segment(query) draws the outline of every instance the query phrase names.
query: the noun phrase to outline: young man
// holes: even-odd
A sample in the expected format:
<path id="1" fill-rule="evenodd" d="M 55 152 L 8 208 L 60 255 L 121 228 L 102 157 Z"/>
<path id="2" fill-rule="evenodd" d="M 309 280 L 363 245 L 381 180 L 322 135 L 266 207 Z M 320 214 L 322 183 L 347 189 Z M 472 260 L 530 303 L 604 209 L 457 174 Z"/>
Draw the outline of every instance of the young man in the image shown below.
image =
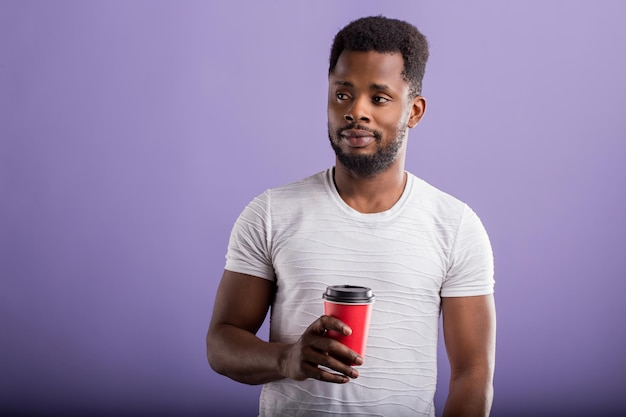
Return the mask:
<path id="1" fill-rule="evenodd" d="M 443 416 L 487 416 L 491 407 L 495 349 L 495 310 L 493 296 L 493 261 L 490 243 L 480 220 L 467 205 L 425 183 L 404 169 L 408 130 L 419 123 L 427 106 L 420 89 L 428 53 L 426 38 L 407 22 L 379 17 L 359 18 L 336 34 L 330 55 L 328 107 L 328 133 L 336 158 L 335 167 L 293 184 L 267 191 L 248 204 L 234 226 L 229 244 L 225 270 L 215 301 L 214 310 L 207 337 L 207 356 L 213 370 L 246 384 L 265 384 L 260 399 L 260 416 L 326 416 L 331 415 L 434 416 L 433 396 L 436 389 L 438 320 L 442 313 L 445 342 L 451 367 L 451 381 Z M 327 286 L 346 284 L 371 287 L 376 295 L 365 359 L 342 344 L 324 335 L 328 329 L 350 334 L 351 329 L 335 318 L 323 315 L 322 294 Z M 255 336 L 271 307 L 270 342 Z"/>

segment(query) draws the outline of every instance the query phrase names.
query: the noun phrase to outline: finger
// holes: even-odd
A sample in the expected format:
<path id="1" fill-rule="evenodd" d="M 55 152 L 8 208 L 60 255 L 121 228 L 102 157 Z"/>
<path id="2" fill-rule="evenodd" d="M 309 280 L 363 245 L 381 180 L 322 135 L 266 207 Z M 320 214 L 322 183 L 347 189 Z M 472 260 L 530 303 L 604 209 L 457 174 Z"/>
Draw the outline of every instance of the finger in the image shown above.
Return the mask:
<path id="1" fill-rule="evenodd" d="M 352 365 L 362 365 L 364 359 L 356 352 L 337 340 L 330 337 L 317 337 L 309 341 L 309 346 L 313 348 L 316 353 L 320 352 L 324 355 L 336 359 L 345 364 Z"/>
<path id="2" fill-rule="evenodd" d="M 308 369 L 308 373 L 309 377 L 322 381 L 327 382 L 339 384 L 343 384 L 349 382 L 350 378 L 346 375 L 321 365 L 309 364 L 310 368 Z"/>
<path id="3" fill-rule="evenodd" d="M 347 336 L 352 333 L 352 329 L 347 325 L 337 318 L 332 316 L 324 315 L 317 320 L 322 325 L 325 330 L 333 330 L 343 334 Z"/>
<path id="4" fill-rule="evenodd" d="M 334 357 L 330 354 L 326 354 L 315 350 L 312 350 L 306 353 L 306 361 L 310 364 L 314 364 L 316 367 L 321 365 L 322 370 L 354 379 L 358 377 L 359 375 L 358 371 L 350 365 L 354 362 L 350 361 L 347 362 L 341 359 Z"/>
<path id="5" fill-rule="evenodd" d="M 307 334 L 307 333 L 311 333 L 316 335 L 320 335 L 320 336 L 325 334 L 328 328 L 325 320 L 323 320 L 323 316 L 322 316 L 309 325 L 309 326 L 304 333 Z"/>
<path id="6" fill-rule="evenodd" d="M 334 383 L 339 384 L 344 384 L 350 381 L 350 379 L 344 375 L 337 373 L 328 371 L 322 368 L 318 367 L 317 372 L 318 375 L 316 379 L 326 382 Z"/>

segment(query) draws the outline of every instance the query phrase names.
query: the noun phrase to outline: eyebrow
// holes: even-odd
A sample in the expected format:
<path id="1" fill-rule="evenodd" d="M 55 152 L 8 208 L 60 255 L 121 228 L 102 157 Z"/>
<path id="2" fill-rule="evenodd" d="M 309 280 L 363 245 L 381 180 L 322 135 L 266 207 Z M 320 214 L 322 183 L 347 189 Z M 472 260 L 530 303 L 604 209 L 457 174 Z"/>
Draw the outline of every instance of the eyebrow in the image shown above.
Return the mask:
<path id="1" fill-rule="evenodd" d="M 375 90 L 390 90 L 390 87 L 387 85 L 374 83 L 370 85 L 370 89 Z M 346 87 L 354 87 L 354 85 L 351 81 L 347 81 L 338 80 L 333 83 L 336 85 L 338 85 Z"/>

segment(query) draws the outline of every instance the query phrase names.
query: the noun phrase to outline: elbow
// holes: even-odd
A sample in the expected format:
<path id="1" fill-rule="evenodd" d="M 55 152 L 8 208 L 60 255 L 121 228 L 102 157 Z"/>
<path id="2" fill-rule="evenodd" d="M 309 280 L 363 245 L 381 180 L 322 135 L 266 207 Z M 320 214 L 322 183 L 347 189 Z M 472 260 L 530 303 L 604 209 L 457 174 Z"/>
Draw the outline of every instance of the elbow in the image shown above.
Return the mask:
<path id="1" fill-rule="evenodd" d="M 216 338 L 210 328 L 207 333 L 205 341 L 206 343 L 206 357 L 209 364 L 212 370 L 219 374 L 224 375 L 224 370 L 220 360 L 219 353 L 219 349 L 216 345 Z"/>
<path id="2" fill-rule="evenodd" d="M 493 386 L 494 371 L 494 367 L 490 364 L 486 365 L 470 366 L 461 368 L 451 367 L 451 381 L 459 380 L 468 379 L 478 382 L 482 385 L 487 386 Z"/>
<path id="3" fill-rule="evenodd" d="M 493 396 L 494 388 L 493 384 L 494 374 L 494 368 L 493 363 L 484 363 L 479 365 L 460 367 L 452 367 L 450 378 L 450 388 L 456 385 L 463 386 L 471 386 L 478 392 L 483 393 L 486 400 L 490 403 Z"/>

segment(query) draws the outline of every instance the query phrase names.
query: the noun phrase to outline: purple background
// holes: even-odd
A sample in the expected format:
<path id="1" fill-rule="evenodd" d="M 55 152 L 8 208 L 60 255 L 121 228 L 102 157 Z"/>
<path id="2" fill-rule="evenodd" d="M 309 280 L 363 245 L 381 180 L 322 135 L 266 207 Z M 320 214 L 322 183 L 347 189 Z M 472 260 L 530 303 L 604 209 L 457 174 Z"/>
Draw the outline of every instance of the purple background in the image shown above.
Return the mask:
<path id="1" fill-rule="evenodd" d="M 256 415 L 259 388 L 240 385 L 214 373 L 205 361 L 204 340 L 232 223 L 247 202 L 266 188 L 287 183 L 331 166 L 334 160 L 326 135 L 326 73 L 330 43 L 337 30 L 354 18 L 378 13 L 411 21 L 427 35 L 432 49 L 423 88 L 429 106 L 423 122 L 411 132 L 407 169 L 468 203 L 479 213 L 491 236 L 496 259 L 498 344 L 493 416 L 536 415 L 608 415 L 625 410 L 626 359 L 624 243 L 626 203 L 626 53 L 625 4 L 620 1 L 475 1 L 471 2 L 379 1 L 256 2 L 144 1 L 0 1 L 0 6 L 0 305 L 1 337 L 0 403 L 2 412 L 47 412 L 188 415 Z M 442 363 L 437 406 L 440 414 L 448 378 L 446 365 Z"/>

